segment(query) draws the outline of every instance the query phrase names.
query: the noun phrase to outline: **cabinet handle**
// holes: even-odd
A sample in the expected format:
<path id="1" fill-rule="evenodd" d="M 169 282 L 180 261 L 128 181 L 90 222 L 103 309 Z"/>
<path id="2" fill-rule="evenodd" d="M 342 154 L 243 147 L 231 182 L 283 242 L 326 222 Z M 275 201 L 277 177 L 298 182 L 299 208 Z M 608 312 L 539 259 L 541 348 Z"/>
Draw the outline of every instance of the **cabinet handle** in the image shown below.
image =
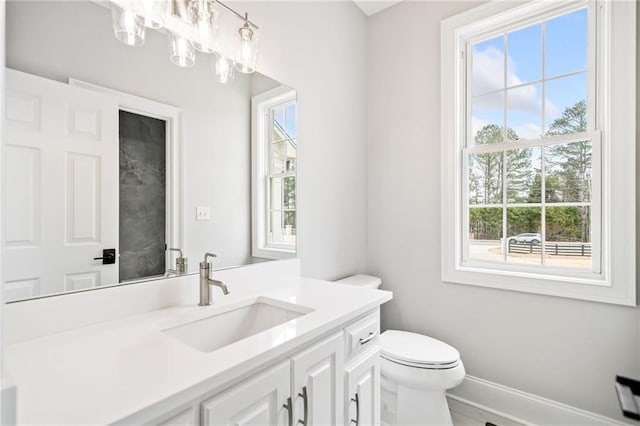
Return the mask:
<path id="1" fill-rule="evenodd" d="M 306 426 L 308 423 L 308 400 L 307 389 L 305 385 L 302 389 L 302 393 L 299 393 L 298 396 L 303 398 L 304 413 L 303 418 L 305 420 L 298 420 L 298 423 L 303 425 Z"/>
<path id="2" fill-rule="evenodd" d="M 282 406 L 287 409 L 288 415 L 288 421 L 287 425 L 289 426 L 293 426 L 293 412 L 292 401 L 291 397 L 287 397 L 287 403 Z"/>
<path id="3" fill-rule="evenodd" d="M 350 420 L 350 424 L 354 422 L 355 426 L 359 426 L 360 409 L 359 406 L 359 396 L 357 392 L 355 394 L 355 398 L 352 398 L 351 401 L 356 403 L 356 418 L 355 420 L 353 419 Z"/>
<path id="4" fill-rule="evenodd" d="M 376 331 L 371 331 L 366 338 L 360 338 L 359 341 L 360 345 L 364 345 L 368 343 L 376 337 L 378 333 L 377 329 Z"/>

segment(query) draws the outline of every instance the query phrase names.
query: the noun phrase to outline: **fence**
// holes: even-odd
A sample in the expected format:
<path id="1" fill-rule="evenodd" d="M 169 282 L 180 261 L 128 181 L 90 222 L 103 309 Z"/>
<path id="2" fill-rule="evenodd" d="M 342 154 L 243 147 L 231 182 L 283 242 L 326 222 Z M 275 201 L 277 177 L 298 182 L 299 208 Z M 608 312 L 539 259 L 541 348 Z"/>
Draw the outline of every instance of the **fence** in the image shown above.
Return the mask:
<path id="1" fill-rule="evenodd" d="M 591 243 L 564 243 L 560 242 L 556 243 L 550 242 L 544 243 L 545 254 L 550 255 L 579 256 L 591 256 L 592 250 Z M 509 241 L 508 246 L 508 253 L 520 253 L 527 254 L 540 253 L 542 250 L 542 244 L 537 244 L 525 242 L 520 243 Z"/>

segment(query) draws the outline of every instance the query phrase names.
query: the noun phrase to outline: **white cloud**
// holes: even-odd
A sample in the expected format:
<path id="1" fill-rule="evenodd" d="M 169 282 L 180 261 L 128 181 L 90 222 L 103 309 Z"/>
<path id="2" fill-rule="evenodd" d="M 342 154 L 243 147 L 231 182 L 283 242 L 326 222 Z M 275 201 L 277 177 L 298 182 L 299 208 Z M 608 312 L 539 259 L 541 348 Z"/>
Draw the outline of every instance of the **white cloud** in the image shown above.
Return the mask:
<path id="1" fill-rule="evenodd" d="M 533 124 L 524 124 L 526 125 L 519 126 L 514 129 L 516 133 L 520 138 L 527 139 L 537 139 L 541 137 L 542 132 L 540 126 Z"/>
<path id="2" fill-rule="evenodd" d="M 485 126 L 489 124 L 489 122 L 485 120 L 479 119 L 475 117 L 472 116 L 472 135 L 476 135 L 479 130 L 480 130 Z"/>
<path id="3" fill-rule="evenodd" d="M 551 118 L 551 120 L 552 120 L 560 116 L 560 111 L 559 109 L 547 96 L 545 102 L 545 117 L 548 124 Z"/>
<path id="4" fill-rule="evenodd" d="M 473 91 L 475 95 L 504 88 L 504 53 L 491 45 L 485 49 L 480 51 L 474 51 L 473 66 Z M 510 111 L 526 112 L 533 114 L 541 114 L 542 98 L 537 85 L 529 85 L 508 91 L 508 107 Z M 502 111 L 504 103 L 504 93 L 499 92 L 494 94 L 480 97 L 474 99 L 474 110 L 479 111 Z M 517 75 L 517 64 L 511 57 L 507 56 L 508 63 L 506 80 L 509 87 L 524 83 Z M 545 105 L 546 115 L 554 117 L 559 109 L 547 98 Z"/>
<path id="5" fill-rule="evenodd" d="M 484 93 L 502 88 L 504 85 L 504 59 L 503 52 L 490 45 L 485 50 L 473 52 L 473 90 L 474 94 Z"/>
<path id="6" fill-rule="evenodd" d="M 522 138 L 533 139 L 540 138 L 543 132 L 540 126 L 542 110 L 542 95 L 539 84 L 535 85 L 532 84 L 509 90 L 507 95 L 508 115 L 512 113 L 523 113 L 532 115 L 525 121 L 532 121 L 529 123 L 519 120 L 508 125 Z M 474 51 L 473 66 L 473 90 L 474 94 L 484 93 L 504 89 L 504 53 L 492 45 L 480 51 Z M 476 116 L 472 117 L 472 130 L 474 135 L 486 125 L 492 122 L 491 117 L 501 117 L 504 112 L 504 91 L 473 98 L 473 113 L 484 115 L 486 119 L 481 119 Z M 507 72 L 506 79 L 508 87 L 523 84 L 522 80 L 517 74 L 517 64 L 511 57 L 507 55 Z M 547 124 L 559 116 L 559 108 L 546 95 L 545 104 L 545 117 Z M 502 118 L 497 121 L 502 122 Z"/>

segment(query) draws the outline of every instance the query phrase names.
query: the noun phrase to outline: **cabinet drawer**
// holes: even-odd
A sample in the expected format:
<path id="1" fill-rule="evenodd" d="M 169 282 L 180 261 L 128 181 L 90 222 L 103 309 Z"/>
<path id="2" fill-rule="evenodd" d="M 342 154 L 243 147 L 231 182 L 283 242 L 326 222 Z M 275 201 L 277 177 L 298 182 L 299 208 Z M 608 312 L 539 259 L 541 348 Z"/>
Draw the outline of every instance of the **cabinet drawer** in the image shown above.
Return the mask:
<path id="1" fill-rule="evenodd" d="M 379 317 L 379 312 L 377 309 L 376 311 L 362 319 L 350 325 L 345 328 L 346 344 L 346 352 L 347 358 L 352 356 L 358 353 L 362 350 L 371 346 L 378 344 L 378 337 L 380 332 Z"/>

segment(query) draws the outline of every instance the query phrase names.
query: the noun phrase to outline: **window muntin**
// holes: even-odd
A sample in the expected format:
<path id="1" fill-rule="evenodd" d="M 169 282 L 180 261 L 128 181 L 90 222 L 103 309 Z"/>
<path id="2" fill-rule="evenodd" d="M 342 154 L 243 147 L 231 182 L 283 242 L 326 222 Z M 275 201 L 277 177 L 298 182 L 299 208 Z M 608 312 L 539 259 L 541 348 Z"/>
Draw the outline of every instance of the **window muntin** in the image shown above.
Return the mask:
<path id="1" fill-rule="evenodd" d="M 588 66 L 589 49 L 595 49 L 588 42 L 589 8 L 581 8 L 551 16 L 467 43 L 467 136 L 463 147 L 464 173 L 462 194 L 465 207 L 462 217 L 463 264 L 487 264 L 494 268 L 512 269 L 516 263 L 516 269 L 563 275 L 579 273 L 599 273 L 599 225 L 592 214 L 594 207 L 592 193 L 599 190 L 599 182 L 594 181 L 594 156 L 599 159 L 600 135 L 588 118 L 596 115 L 587 110 L 595 108 L 588 94 L 588 74 L 596 71 Z M 524 237 L 525 233 L 540 236 L 536 238 Z"/>

